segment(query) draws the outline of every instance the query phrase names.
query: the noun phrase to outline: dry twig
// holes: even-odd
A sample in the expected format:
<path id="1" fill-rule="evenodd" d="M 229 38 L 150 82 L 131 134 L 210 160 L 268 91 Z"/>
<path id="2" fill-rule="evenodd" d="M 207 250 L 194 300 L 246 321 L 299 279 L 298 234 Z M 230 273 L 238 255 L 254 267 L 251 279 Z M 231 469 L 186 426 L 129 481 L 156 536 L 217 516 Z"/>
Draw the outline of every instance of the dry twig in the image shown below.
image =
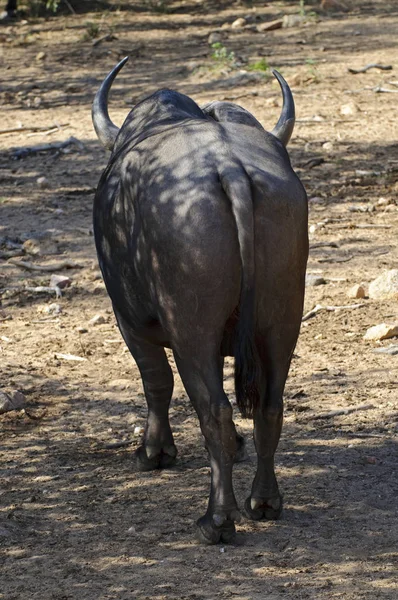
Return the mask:
<path id="1" fill-rule="evenodd" d="M 52 272 L 61 270 L 66 269 L 83 268 L 83 265 L 76 263 L 73 261 L 67 260 L 57 263 L 50 265 L 42 265 L 36 264 L 29 262 L 10 259 L 7 263 L 21 268 L 32 271 Z"/>
<path id="2" fill-rule="evenodd" d="M 346 415 L 349 414 L 360 411 L 374 409 L 374 405 L 370 404 L 364 404 L 353 407 L 351 407 L 340 409 L 336 409 L 329 412 L 317 415 L 310 416 L 305 419 L 307 421 L 325 419 L 332 418 L 336 416 Z"/>
<path id="3" fill-rule="evenodd" d="M 321 311 L 325 311 L 330 312 L 342 310 L 359 308 L 365 305 L 361 303 L 359 304 L 346 305 L 334 306 L 323 306 L 318 304 L 311 310 L 306 313 L 302 318 L 302 322 L 306 321 L 314 316 Z"/>

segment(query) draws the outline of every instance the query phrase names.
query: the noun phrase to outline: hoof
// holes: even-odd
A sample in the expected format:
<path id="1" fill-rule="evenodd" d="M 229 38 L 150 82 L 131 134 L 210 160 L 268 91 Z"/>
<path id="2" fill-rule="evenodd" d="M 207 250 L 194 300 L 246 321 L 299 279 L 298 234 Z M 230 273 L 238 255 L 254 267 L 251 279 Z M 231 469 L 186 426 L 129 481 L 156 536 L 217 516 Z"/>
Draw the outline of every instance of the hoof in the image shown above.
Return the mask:
<path id="1" fill-rule="evenodd" d="M 197 521 L 197 535 L 200 543 L 208 545 L 214 545 L 221 542 L 224 543 L 230 543 L 236 538 L 236 531 L 234 521 L 227 519 L 220 525 L 216 525 L 213 519 L 206 516 L 204 516 Z"/>
<path id="2" fill-rule="evenodd" d="M 161 449 L 147 448 L 145 446 L 141 446 L 134 452 L 134 459 L 138 470 L 143 472 L 165 468 L 169 468 L 174 465 L 176 461 L 177 451 L 176 446 L 170 446 Z"/>
<path id="3" fill-rule="evenodd" d="M 250 497 L 248 497 L 245 503 L 245 513 L 249 519 L 258 521 L 261 520 L 277 520 L 281 517 L 283 508 L 283 500 L 281 496 L 267 500 L 260 500 Z"/>

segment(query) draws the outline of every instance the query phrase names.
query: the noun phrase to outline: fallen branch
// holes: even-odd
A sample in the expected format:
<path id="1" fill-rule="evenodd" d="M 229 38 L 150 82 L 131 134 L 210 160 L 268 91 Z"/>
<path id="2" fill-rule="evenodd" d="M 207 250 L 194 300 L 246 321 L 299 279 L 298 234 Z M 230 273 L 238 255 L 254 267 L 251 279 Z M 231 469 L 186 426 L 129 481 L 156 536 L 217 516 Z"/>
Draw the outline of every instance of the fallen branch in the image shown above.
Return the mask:
<path id="1" fill-rule="evenodd" d="M 377 87 L 367 88 L 376 93 L 398 93 L 398 90 L 393 90 L 379 86 L 375 86 Z"/>
<path id="2" fill-rule="evenodd" d="M 310 244 L 309 249 L 313 249 L 326 247 L 339 248 L 339 245 L 335 242 L 316 242 L 312 244 Z"/>
<path id="3" fill-rule="evenodd" d="M 6 135 L 11 133 L 26 132 L 45 132 L 51 129 L 57 128 L 59 129 L 69 125 L 69 123 L 59 124 L 60 125 L 55 124 L 51 126 L 38 127 L 38 126 L 15 127 L 7 129 L 0 130 L 0 135 Z"/>
<path id="4" fill-rule="evenodd" d="M 321 311 L 325 311 L 330 312 L 342 310 L 359 308 L 365 305 L 362 303 L 360 304 L 345 305 L 335 306 L 323 306 L 318 304 L 311 310 L 305 314 L 302 318 L 302 322 L 306 321 L 314 316 Z"/>
<path id="5" fill-rule="evenodd" d="M 354 256 L 349 256 L 347 257 L 325 257 L 317 259 L 317 262 L 322 263 L 341 263 L 350 261 L 353 257 Z"/>
<path id="6" fill-rule="evenodd" d="M 65 269 L 82 268 L 84 266 L 73 261 L 67 260 L 51 265 L 42 265 L 36 264 L 29 262 L 10 259 L 7 263 L 27 270 L 34 271 L 50 272 L 57 271 Z"/>
<path id="7" fill-rule="evenodd" d="M 307 421 L 325 419 L 332 418 L 336 416 L 346 415 L 349 414 L 360 411 L 374 409 L 374 405 L 370 404 L 363 404 L 355 407 L 351 407 L 342 409 L 338 409 L 330 411 L 330 412 L 317 415 L 310 416 L 305 419 Z"/>
<path id="8" fill-rule="evenodd" d="M 56 297 L 56 298 L 60 298 L 62 295 L 61 289 L 57 286 L 53 287 L 47 286 L 38 286 L 36 287 L 27 287 L 19 288 L 19 291 L 25 291 L 33 293 L 55 293 Z"/>
<path id="9" fill-rule="evenodd" d="M 97 39 L 92 42 L 92 46 L 95 47 L 105 41 L 112 41 L 117 39 L 118 38 L 111 33 L 108 33 Z"/>
<path id="10" fill-rule="evenodd" d="M 393 69 L 392 65 L 383 65 L 379 63 L 370 63 L 364 67 L 357 69 L 352 68 L 348 68 L 348 72 L 352 74 L 358 74 L 366 72 L 371 69 L 376 68 L 380 70 L 388 71 Z"/>
<path id="11" fill-rule="evenodd" d="M 30 154 L 34 154 L 42 152 L 46 152 L 54 150 L 62 150 L 67 147 L 71 145 L 76 145 L 80 150 L 84 149 L 84 145 L 75 137 L 72 136 L 63 142 L 55 142 L 28 147 L 23 147 L 15 149 L 12 153 L 12 157 L 18 159 L 26 157 Z"/>
<path id="12" fill-rule="evenodd" d="M 60 359 L 71 361 L 79 361 L 77 362 L 87 361 L 87 358 L 74 355 L 71 354 L 55 353 L 55 358 Z"/>

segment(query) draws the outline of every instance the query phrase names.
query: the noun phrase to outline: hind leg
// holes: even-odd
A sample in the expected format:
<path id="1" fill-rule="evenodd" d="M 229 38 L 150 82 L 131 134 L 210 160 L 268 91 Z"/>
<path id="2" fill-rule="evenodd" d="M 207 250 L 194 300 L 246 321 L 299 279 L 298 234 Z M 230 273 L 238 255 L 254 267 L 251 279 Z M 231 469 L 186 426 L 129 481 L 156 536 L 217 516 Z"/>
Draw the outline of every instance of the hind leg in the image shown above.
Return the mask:
<path id="1" fill-rule="evenodd" d="M 199 417 L 201 428 L 209 454 L 211 469 L 211 486 L 207 512 L 197 522 L 200 541 L 209 544 L 214 544 L 220 541 L 227 542 L 232 541 L 235 535 L 235 527 L 234 522 L 240 518 L 232 484 L 232 471 L 237 449 L 236 431 L 232 419 L 232 408 L 224 391 L 217 356 L 215 352 L 212 360 L 210 351 L 192 359 L 182 359 L 175 354 L 176 363 L 187 392 Z"/>
<path id="2" fill-rule="evenodd" d="M 142 380 L 148 408 L 147 421 L 142 445 L 135 451 L 136 466 L 143 471 L 167 467 L 175 463 L 177 452 L 169 422 L 168 413 L 173 390 L 173 375 L 163 347 L 149 343 L 137 338 L 129 326 L 120 316 L 116 315 L 120 330 L 127 345 L 139 368 Z"/>
<path id="3" fill-rule="evenodd" d="M 264 344 L 259 348 L 259 352 L 262 364 L 262 379 L 260 387 L 260 402 L 254 413 L 254 438 L 257 455 L 257 470 L 253 483 L 250 497 L 246 500 L 245 509 L 248 516 L 254 520 L 267 519 L 278 519 L 282 511 L 282 497 L 279 490 L 274 468 L 274 457 L 280 437 L 283 419 L 283 393 L 293 351 L 297 338 L 297 327 L 278 326 L 270 328 L 264 337 Z"/>

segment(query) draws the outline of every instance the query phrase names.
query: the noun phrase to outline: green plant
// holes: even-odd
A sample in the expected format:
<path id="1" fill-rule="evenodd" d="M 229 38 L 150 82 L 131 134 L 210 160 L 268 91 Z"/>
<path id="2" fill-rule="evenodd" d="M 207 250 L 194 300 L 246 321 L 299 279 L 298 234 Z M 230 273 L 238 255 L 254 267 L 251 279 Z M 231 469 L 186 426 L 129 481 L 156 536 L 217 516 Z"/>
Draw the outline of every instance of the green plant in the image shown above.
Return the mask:
<path id="1" fill-rule="evenodd" d="M 250 71 L 254 71 L 267 72 L 269 69 L 269 65 L 266 59 L 265 58 L 261 58 L 261 59 L 254 63 L 248 65 L 247 68 Z"/>
<path id="2" fill-rule="evenodd" d="M 87 40 L 96 38 L 99 34 L 101 28 L 100 24 L 93 22 L 86 22 L 85 24 L 86 30 L 83 37 Z"/>
<path id="3" fill-rule="evenodd" d="M 218 63 L 224 65 L 228 65 L 232 66 L 235 61 L 235 53 L 232 51 L 228 52 L 227 48 L 220 42 L 216 42 L 211 45 L 213 52 L 211 58 Z"/>
<path id="4" fill-rule="evenodd" d="M 61 0 L 46 0 L 46 8 L 47 10 L 51 10 L 53 13 L 57 12 L 59 5 Z"/>

